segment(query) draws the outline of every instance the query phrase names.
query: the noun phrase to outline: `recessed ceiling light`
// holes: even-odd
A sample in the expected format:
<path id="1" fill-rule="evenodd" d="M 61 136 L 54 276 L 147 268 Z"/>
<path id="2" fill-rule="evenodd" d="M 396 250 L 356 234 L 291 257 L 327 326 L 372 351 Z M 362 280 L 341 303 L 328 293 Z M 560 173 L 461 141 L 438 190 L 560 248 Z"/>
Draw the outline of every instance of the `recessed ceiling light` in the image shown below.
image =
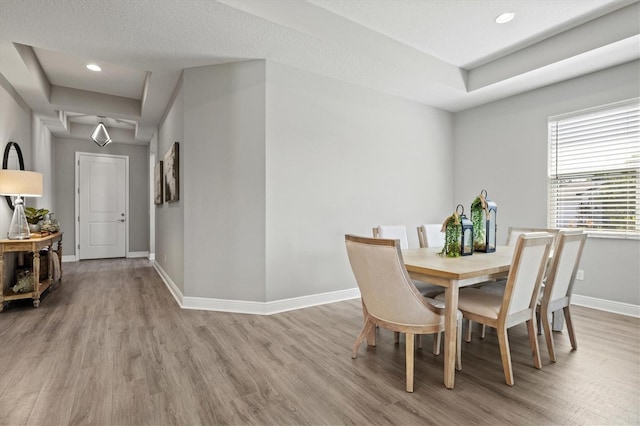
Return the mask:
<path id="1" fill-rule="evenodd" d="M 102 70 L 101 67 L 95 64 L 89 64 L 85 67 L 92 71 L 96 71 L 97 72 Z"/>
<path id="2" fill-rule="evenodd" d="M 515 17 L 515 12 L 506 12 L 499 15 L 495 18 L 495 22 L 501 24 L 509 22 Z"/>

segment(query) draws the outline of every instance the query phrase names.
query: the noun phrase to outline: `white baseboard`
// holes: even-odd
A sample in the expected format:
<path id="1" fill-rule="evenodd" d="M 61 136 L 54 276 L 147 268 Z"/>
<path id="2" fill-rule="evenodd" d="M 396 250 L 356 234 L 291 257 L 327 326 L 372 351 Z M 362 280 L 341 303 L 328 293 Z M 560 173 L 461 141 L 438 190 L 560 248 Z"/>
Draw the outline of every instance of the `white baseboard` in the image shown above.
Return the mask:
<path id="1" fill-rule="evenodd" d="M 184 309 L 183 302 L 184 297 L 182 292 L 158 263 L 154 261 L 153 264 L 154 267 L 159 274 L 161 278 L 172 295 L 180 307 Z"/>
<path id="2" fill-rule="evenodd" d="M 578 306 L 582 306 L 623 315 L 635 317 L 640 317 L 640 306 L 622 302 L 613 301 L 574 294 L 571 298 L 571 303 Z"/>
<path id="3" fill-rule="evenodd" d="M 268 315 L 325 304 L 348 300 L 360 297 L 359 289 L 355 288 L 324 293 L 266 302 L 232 300 L 194 297 L 185 297 L 180 290 L 157 262 L 153 262 L 154 267 L 181 308 L 190 309 L 238 313 L 264 315 Z M 572 298 L 572 304 L 633 317 L 640 317 L 640 306 L 626 303 L 607 300 L 574 294 Z M 75 260 L 74 256 L 65 256 L 71 257 Z"/>
<path id="4" fill-rule="evenodd" d="M 147 251 L 139 251 L 135 252 L 130 252 L 127 254 L 127 258 L 143 258 L 141 257 L 148 258 L 149 256 L 149 252 Z"/>
<path id="5" fill-rule="evenodd" d="M 62 262 L 73 262 L 77 261 L 76 256 L 74 255 L 63 255 L 62 258 Z"/>
<path id="6" fill-rule="evenodd" d="M 151 261 L 155 261 L 155 253 L 149 253 L 148 259 Z"/>
<path id="7" fill-rule="evenodd" d="M 358 288 L 343 290 L 298 297 L 268 302 L 246 301 L 191 297 L 184 297 L 182 307 L 186 309 L 193 309 L 228 312 L 263 315 L 268 315 L 320 305 L 358 298 L 361 296 Z"/>

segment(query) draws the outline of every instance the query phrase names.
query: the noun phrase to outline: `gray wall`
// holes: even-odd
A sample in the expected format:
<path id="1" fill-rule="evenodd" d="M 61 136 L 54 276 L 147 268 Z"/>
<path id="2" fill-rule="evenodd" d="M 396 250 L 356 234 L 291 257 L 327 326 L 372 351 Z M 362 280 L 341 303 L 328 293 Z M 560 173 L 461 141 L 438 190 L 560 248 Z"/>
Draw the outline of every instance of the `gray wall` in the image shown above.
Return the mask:
<path id="1" fill-rule="evenodd" d="M 56 215 L 64 234 L 63 255 L 74 255 L 77 242 L 75 236 L 75 152 L 82 152 L 129 156 L 129 252 L 144 252 L 149 250 L 149 228 L 148 224 L 149 210 L 148 160 L 149 155 L 147 146 L 112 143 L 103 148 L 99 147 L 89 139 L 85 140 L 58 138 L 54 138 L 54 167 L 55 203 L 57 207 Z"/>
<path id="2" fill-rule="evenodd" d="M 468 207 L 480 190 L 487 189 L 489 198 L 498 203 L 498 241 L 505 241 L 508 226 L 546 227 L 547 191 L 547 119 L 551 116 L 593 107 L 640 96 L 640 61 L 636 61 L 454 114 L 454 129 L 456 167 L 454 177 L 455 182 L 454 197 Z M 585 271 L 585 280 L 576 282 L 574 294 L 639 305 L 640 301 L 640 240 L 588 238 L 580 268 Z"/>
<path id="3" fill-rule="evenodd" d="M 20 146 L 25 162 L 25 170 L 33 170 L 32 147 L 32 114 L 29 108 L 0 73 L 0 161 L 6 145 L 9 141 L 17 142 Z M 0 238 L 6 238 L 13 212 L 6 203 L 4 196 L 0 196 Z M 15 255 L 5 255 L 4 272 L 5 278 L 4 282 L 8 285 L 13 285 L 13 279 L 15 271 Z M 27 205 L 35 206 L 34 198 L 25 199 Z"/>
<path id="4" fill-rule="evenodd" d="M 267 60 L 266 201 L 267 301 L 352 288 L 356 286 L 346 255 L 343 236 L 348 233 L 370 236 L 372 227 L 382 224 L 403 224 L 407 226 L 410 247 L 418 247 L 416 227 L 422 223 L 440 222 L 454 210 L 452 177 L 453 163 L 452 115 L 447 112 L 272 62 Z"/>
<path id="5" fill-rule="evenodd" d="M 265 61 L 248 61 L 235 63 L 187 69 L 183 74 L 184 117 L 184 145 L 183 156 L 186 166 L 183 174 L 185 186 L 184 196 L 186 201 L 184 221 L 185 241 L 185 295 L 212 298 L 254 301 L 265 301 L 265 186 L 264 182 L 265 168 Z"/>
<path id="6" fill-rule="evenodd" d="M 165 222 L 171 229 L 160 223 L 168 204 L 156 209 L 156 258 L 185 296 L 251 301 L 271 301 L 356 287 L 344 250 L 344 233 L 371 235 L 371 228 L 379 224 L 406 224 L 411 246 L 418 247 L 416 228 L 419 223 L 438 222 L 454 210 L 452 177 L 452 114 L 268 61 L 247 61 L 185 70 L 173 104 L 159 130 L 159 155 L 166 150 L 172 135 L 181 133 L 181 200 L 184 204 L 184 222 L 177 216 Z M 167 239 L 184 245 L 184 282 L 178 269 L 170 270 L 162 263 Z M 184 225 L 182 243 L 175 230 Z"/>
<path id="7" fill-rule="evenodd" d="M 158 130 L 157 143 L 157 161 L 163 161 L 165 154 L 174 142 L 179 142 L 179 176 L 180 196 L 179 200 L 171 203 L 165 202 L 159 205 L 151 205 L 155 212 L 155 249 L 156 261 L 181 291 L 185 295 L 184 282 L 184 247 L 186 243 L 184 237 L 185 175 L 188 171 L 185 165 L 184 156 L 188 149 L 188 145 L 184 142 L 183 131 L 184 120 L 182 79 L 181 78 L 174 92 L 172 101 L 164 119 Z"/>

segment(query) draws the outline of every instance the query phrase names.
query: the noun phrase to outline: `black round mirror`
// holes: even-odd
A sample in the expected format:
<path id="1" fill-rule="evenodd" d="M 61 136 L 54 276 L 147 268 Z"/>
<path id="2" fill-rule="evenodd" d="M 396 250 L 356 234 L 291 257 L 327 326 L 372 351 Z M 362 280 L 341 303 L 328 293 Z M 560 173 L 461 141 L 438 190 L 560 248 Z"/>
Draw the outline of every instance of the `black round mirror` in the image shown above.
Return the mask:
<path id="1" fill-rule="evenodd" d="M 10 141 L 7 144 L 4 151 L 2 165 L 2 169 L 19 170 L 25 170 L 23 155 L 19 145 L 15 142 Z M 4 196 L 9 206 L 13 210 L 14 208 L 13 203 L 10 196 Z"/>

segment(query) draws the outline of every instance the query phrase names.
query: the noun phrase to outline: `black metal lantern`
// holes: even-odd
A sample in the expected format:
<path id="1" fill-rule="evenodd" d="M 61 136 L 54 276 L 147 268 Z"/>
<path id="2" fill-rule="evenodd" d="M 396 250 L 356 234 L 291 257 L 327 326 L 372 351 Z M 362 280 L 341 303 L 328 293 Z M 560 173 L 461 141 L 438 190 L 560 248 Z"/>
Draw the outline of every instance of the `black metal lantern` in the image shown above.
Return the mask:
<path id="1" fill-rule="evenodd" d="M 496 220 L 497 212 L 497 204 L 487 199 L 487 191 L 483 189 L 478 197 L 474 201 L 471 206 L 471 218 L 474 228 L 474 247 L 475 251 L 490 253 L 496 251 L 497 229 L 497 224 Z"/>
<path id="2" fill-rule="evenodd" d="M 472 255 L 474 250 L 473 229 L 473 225 L 471 221 L 464 214 L 464 207 L 460 204 L 456 207 L 456 212 L 460 216 L 461 231 L 461 235 L 460 254 L 463 256 Z M 458 212 L 459 207 L 463 210 L 459 213 Z"/>

